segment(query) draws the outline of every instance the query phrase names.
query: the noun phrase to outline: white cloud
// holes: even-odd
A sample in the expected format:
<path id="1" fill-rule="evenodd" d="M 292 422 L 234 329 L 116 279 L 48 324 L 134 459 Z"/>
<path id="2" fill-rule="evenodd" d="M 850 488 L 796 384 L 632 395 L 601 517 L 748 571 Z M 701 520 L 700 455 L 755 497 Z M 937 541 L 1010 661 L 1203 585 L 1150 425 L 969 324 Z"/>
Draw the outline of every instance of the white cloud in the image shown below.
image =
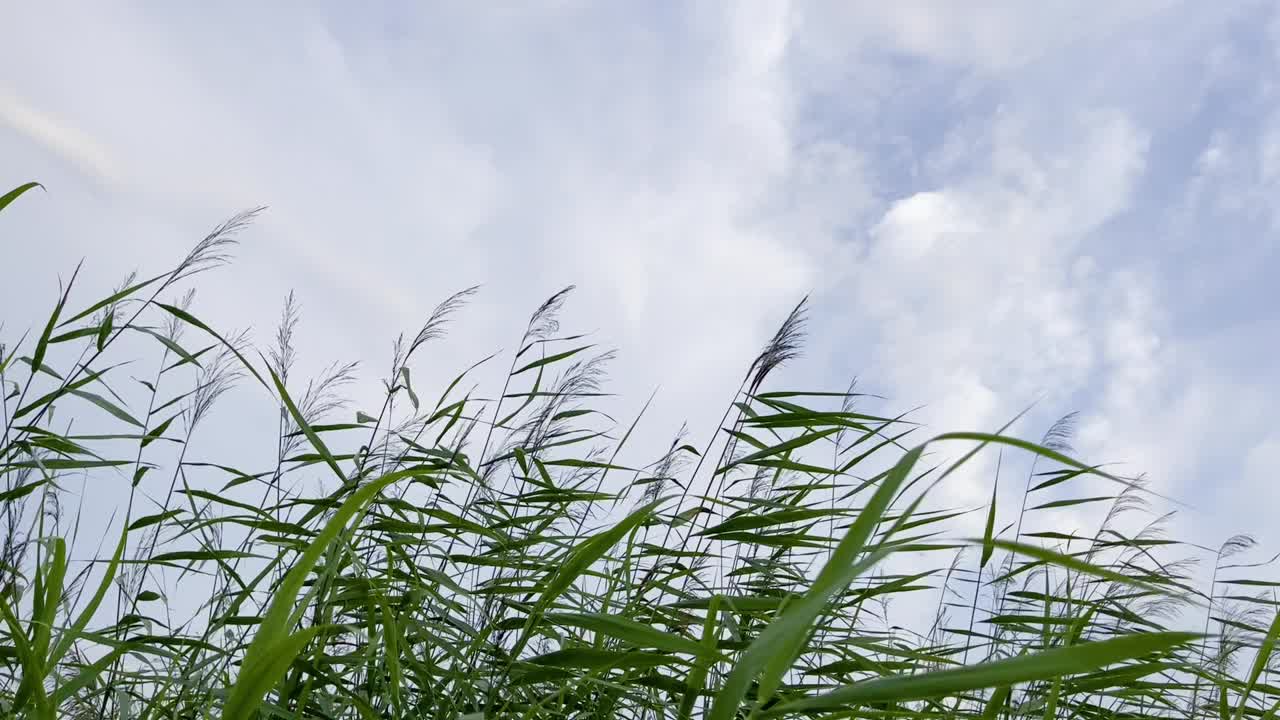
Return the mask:
<path id="1" fill-rule="evenodd" d="M 888 51 L 925 58 L 934 62 L 959 64 L 984 72 L 1004 72 L 1070 47 L 1074 42 L 1105 35 L 1177 5 L 1177 0 L 1143 0 L 1086 7 L 1069 0 L 1054 0 L 1030 4 L 1013 0 L 989 0 L 960 4 L 939 0 L 909 0 L 888 5 L 869 2 L 831 3 L 804 3 L 801 16 L 817 38 L 838 45 L 870 43 Z"/>
<path id="2" fill-rule="evenodd" d="M 1111 275 L 1092 268 L 1079 246 L 1091 230 L 1126 208 L 1130 191 L 1141 175 L 1147 139 L 1119 113 L 1098 111 L 1082 115 L 1071 147 L 1045 147 L 1009 118 L 998 121 L 993 131 L 995 151 L 969 174 L 944 187 L 914 194 L 893 204 L 871 231 L 867 253 L 849 273 L 852 304 L 874 342 L 872 381 L 886 384 L 888 393 L 905 404 L 928 403 L 921 416 L 933 427 L 995 429 L 1042 396 L 1055 408 L 1094 379 L 1105 341 L 1091 324 L 1095 318 L 1113 313 L 1114 323 L 1134 319 L 1123 307 L 1107 307 L 1100 292 Z M 983 494 L 979 488 L 958 489 L 957 496 L 971 502 Z"/>

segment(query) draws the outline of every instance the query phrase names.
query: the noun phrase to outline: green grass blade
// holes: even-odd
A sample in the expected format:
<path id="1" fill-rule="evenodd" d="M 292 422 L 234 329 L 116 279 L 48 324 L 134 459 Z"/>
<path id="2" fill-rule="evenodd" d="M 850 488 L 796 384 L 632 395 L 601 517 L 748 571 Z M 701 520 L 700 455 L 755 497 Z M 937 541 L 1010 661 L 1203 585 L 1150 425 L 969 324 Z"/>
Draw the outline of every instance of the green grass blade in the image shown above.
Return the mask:
<path id="1" fill-rule="evenodd" d="M 820 695 L 784 703 L 764 714 L 777 715 L 784 713 L 834 710 L 867 703 L 900 702 L 1061 677 L 1090 671 L 1116 663 L 1166 651 L 1198 639 L 1197 633 L 1167 632 L 1132 635 L 1045 651 L 1040 653 L 948 670 L 875 679 L 851 685 Z"/>
<path id="2" fill-rule="evenodd" d="M 295 563 L 273 594 L 271 602 L 246 653 L 237 681 L 230 690 L 223 711 L 223 717 L 232 720 L 246 720 L 254 714 L 258 703 L 270 685 L 263 685 L 257 676 L 279 667 L 282 674 L 294 657 L 288 657 L 281 668 L 281 653 L 290 650 L 299 651 L 306 643 L 300 640 L 301 634 L 290 635 L 288 627 L 297 597 L 312 569 L 346 525 L 379 491 L 397 480 L 407 477 L 409 473 L 392 473 L 365 485 L 353 494 L 340 506 L 321 531 Z"/>
<path id="3" fill-rule="evenodd" d="M 760 673 L 759 696 L 762 701 L 770 697 L 808 637 L 814 622 L 837 592 L 841 591 L 861 572 L 873 563 L 857 561 L 896 495 L 923 452 L 924 446 L 920 446 L 903 457 L 887 475 L 834 551 L 805 596 L 787 608 L 763 630 L 742 655 L 717 694 L 709 716 L 713 720 L 730 720 L 736 716 L 738 707 L 754 677 Z M 872 561 L 880 559 L 873 554 Z"/>
<path id="4" fill-rule="evenodd" d="M 0 211 L 2 211 L 9 205 L 19 197 L 31 189 L 38 187 L 44 189 L 40 183 L 32 181 L 19 186 L 7 192 L 0 197 Z"/>

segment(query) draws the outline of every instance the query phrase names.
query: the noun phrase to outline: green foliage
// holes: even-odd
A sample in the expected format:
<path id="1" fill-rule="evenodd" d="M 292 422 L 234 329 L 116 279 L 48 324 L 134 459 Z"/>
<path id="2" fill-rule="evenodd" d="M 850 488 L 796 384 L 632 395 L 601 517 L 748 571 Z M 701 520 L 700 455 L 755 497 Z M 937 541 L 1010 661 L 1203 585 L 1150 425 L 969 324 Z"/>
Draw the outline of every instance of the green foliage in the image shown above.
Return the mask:
<path id="1" fill-rule="evenodd" d="M 131 276 L 104 299 L 82 302 L 71 279 L 38 329 L 0 348 L 0 552 L 0 714 L 36 718 L 759 718 L 792 717 L 1014 718 L 1272 717 L 1280 704 L 1270 673 L 1280 624 L 1266 581 L 1217 575 L 1253 542 L 1234 537 L 1217 552 L 1210 587 L 1200 589 L 1185 556 L 1196 549 L 1160 536 L 1161 516 L 1132 530 L 1118 519 L 1154 497 L 1139 485 L 1070 458 L 1065 421 L 1035 444 L 998 433 L 951 433 L 904 447 L 912 422 L 860 410 L 856 393 L 767 391 L 770 372 L 795 355 L 803 335 L 803 302 L 754 361 L 710 441 L 698 448 L 677 437 L 669 451 L 641 467 L 622 465 L 635 423 L 618 434 L 594 403 L 608 356 L 559 329 L 563 291 L 536 309 L 495 395 L 463 390 L 476 365 L 462 372 L 435 401 L 409 383 L 416 350 L 439 337 L 472 289 L 442 302 L 409 344 L 397 343 L 379 411 L 349 411 L 355 422 L 334 421 L 354 366 L 340 364 L 304 383 L 294 378 L 296 311 L 290 294 L 274 345 L 264 353 L 200 320 L 184 287 L 200 273 L 225 262 L 251 212 L 216 229 L 170 270 L 140 282 Z M 197 459 L 201 422 L 237 379 L 277 423 L 269 467 L 241 467 L 242 458 Z M 1017 516 L 999 510 L 995 477 L 987 506 L 974 509 L 934 508 L 934 492 L 991 445 L 1034 460 Z M 124 514 L 111 520 L 105 557 L 85 557 L 66 488 L 72 480 L 117 487 Z M 1037 529 L 1047 510 L 1091 507 L 1107 505 L 1092 535 Z M 937 607 L 932 621 L 893 621 L 889 603 Z M 1179 632 L 1176 624 L 1204 617 L 1203 633 Z M 963 454 L 947 465 L 925 465 L 958 447 Z M 34 184 L 0 196 L 0 211 Z"/>

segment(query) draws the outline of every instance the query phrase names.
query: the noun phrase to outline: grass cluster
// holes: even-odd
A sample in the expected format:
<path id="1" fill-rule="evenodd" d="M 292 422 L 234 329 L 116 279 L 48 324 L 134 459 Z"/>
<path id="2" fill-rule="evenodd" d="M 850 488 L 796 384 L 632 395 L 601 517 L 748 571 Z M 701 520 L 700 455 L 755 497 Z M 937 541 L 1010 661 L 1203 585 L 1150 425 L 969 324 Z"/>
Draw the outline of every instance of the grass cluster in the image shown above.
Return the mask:
<path id="1" fill-rule="evenodd" d="M 423 346 L 439 339 L 471 290 L 439 304 L 417 333 L 398 342 L 377 414 L 341 410 L 354 367 L 338 364 L 309 381 L 294 377 L 297 310 L 290 299 L 269 349 L 202 323 L 186 290 L 193 277 L 226 261 L 251 212 L 216 228 L 167 272 L 128 280 L 106 298 L 83 300 L 71 275 L 48 316 L 0 348 L 0 714 L 36 718 L 762 718 L 803 717 L 1004 718 L 1273 717 L 1280 693 L 1269 677 L 1280 621 L 1269 583 L 1250 579 L 1238 555 L 1252 544 L 1242 536 L 1209 553 L 1214 573 L 1206 587 L 1188 561 L 1198 549 L 1162 536 L 1163 517 L 1123 524 L 1151 496 L 1139 484 L 1069 457 L 1069 417 L 1034 444 L 1001 434 L 949 433 L 925 439 L 907 418 L 863 412 L 853 391 L 791 392 L 770 388 L 772 371 L 795 355 L 804 336 L 804 306 L 798 306 L 752 363 L 712 440 L 696 447 L 681 434 L 648 465 L 623 465 L 632 428 L 595 410 L 608 357 L 559 327 L 564 290 L 535 310 L 511 358 L 501 387 L 482 393 L 466 368 L 437 395 L 412 384 L 410 368 Z M 998 508 L 995 488 L 971 539 L 953 530 L 965 510 L 933 507 L 931 491 L 982 451 L 1034 457 L 1019 508 Z M 274 463 L 262 468 L 188 452 L 220 397 L 238 382 L 278 421 Z M 118 488 L 120 508 L 102 539 L 79 536 L 84 511 L 69 488 L 84 481 Z M 1096 533 L 1062 533 L 1036 524 L 1044 509 L 1100 507 Z M 916 596 L 933 616 L 894 622 L 887 600 Z M 1086 479 L 1111 489 L 1105 497 L 1069 493 Z M 0 196 L 0 212 L 30 187 Z M 898 573 L 895 556 L 923 566 Z"/>

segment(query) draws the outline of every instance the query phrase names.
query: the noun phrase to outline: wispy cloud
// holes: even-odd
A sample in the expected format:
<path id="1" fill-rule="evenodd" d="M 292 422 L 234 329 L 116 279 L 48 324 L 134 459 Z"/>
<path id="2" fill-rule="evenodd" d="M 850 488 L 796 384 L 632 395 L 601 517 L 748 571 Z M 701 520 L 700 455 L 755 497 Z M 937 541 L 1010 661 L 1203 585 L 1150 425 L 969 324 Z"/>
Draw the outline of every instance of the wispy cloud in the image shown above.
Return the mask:
<path id="1" fill-rule="evenodd" d="M 123 170 L 110 155 L 106 148 L 89 135 L 63 119 L 30 105 L 17 96 L 0 90 L 0 126 L 6 126 L 30 142 L 38 145 L 84 174 L 89 180 L 106 185 L 112 185 L 120 180 Z"/>

